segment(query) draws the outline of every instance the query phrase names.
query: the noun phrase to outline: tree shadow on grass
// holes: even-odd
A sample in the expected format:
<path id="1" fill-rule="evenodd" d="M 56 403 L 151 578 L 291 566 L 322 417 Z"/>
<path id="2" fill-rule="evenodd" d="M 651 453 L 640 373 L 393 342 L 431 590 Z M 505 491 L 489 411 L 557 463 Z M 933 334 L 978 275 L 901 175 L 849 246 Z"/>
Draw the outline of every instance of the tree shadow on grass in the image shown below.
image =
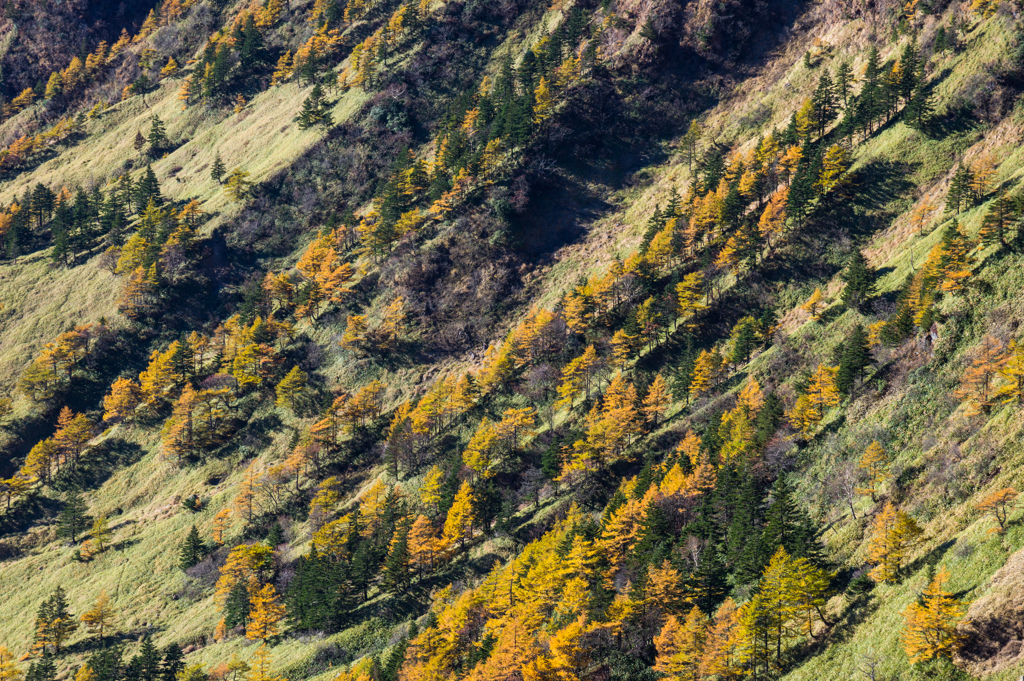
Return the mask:
<path id="1" fill-rule="evenodd" d="M 119 438 L 113 438 L 104 441 L 87 451 L 76 465 L 67 468 L 54 477 L 51 486 L 54 491 L 64 493 L 74 490 L 86 490 L 99 488 L 116 470 L 132 465 L 140 460 L 145 453 L 139 445 Z"/>
<path id="2" fill-rule="evenodd" d="M 59 513 L 61 505 L 59 500 L 38 494 L 34 494 L 24 498 L 8 512 L 0 516 L 0 534 L 21 533 L 26 531 L 41 520 L 54 517 Z"/>
<path id="3" fill-rule="evenodd" d="M 957 540 L 954 538 L 942 543 L 923 556 L 918 558 L 906 566 L 903 572 L 904 575 L 911 575 L 915 574 L 921 569 L 929 565 L 937 565 L 948 551 L 955 545 Z"/>

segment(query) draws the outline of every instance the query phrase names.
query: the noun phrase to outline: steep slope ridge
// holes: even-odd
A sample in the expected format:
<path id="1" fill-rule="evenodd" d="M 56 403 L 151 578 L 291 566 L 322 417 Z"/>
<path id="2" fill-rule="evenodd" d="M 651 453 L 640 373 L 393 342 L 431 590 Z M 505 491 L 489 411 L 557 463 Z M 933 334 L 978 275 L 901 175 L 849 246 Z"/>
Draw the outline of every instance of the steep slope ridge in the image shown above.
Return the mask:
<path id="1" fill-rule="evenodd" d="M 857 19 L 841 2 L 806 8 L 785 44 L 756 69 L 774 32 L 750 27 L 788 26 L 795 8 L 748 3 L 634 4 L 431 3 L 212 7 L 195 1 L 127 49 L 156 71 L 171 56 L 197 63 L 84 122 L 72 146 L 10 174 L 4 197 L 66 184 L 80 217 L 36 216 L 19 241 L 10 239 L 19 210 L 8 209 L 11 283 L 39 282 L 28 297 L 8 292 L 23 321 L 4 326 L 7 360 L 28 376 L 8 418 L 5 582 L 34 584 L 11 596 L 2 643 L 21 653 L 37 638 L 38 604 L 61 585 L 79 615 L 104 591 L 114 601 L 119 667 L 96 637 L 75 632 L 57 653 L 62 675 L 85 664 L 103 679 L 135 678 L 141 636 L 186 648 L 188 661 L 217 676 L 232 653 L 253 656 L 229 591 L 250 606 L 268 584 L 288 606 L 287 634 L 267 637 L 275 674 L 336 677 L 333 665 L 354 663 L 352 677 L 423 678 L 643 678 L 656 669 L 682 675 L 671 632 L 684 624 L 705 639 L 701 616 L 716 616 L 718 644 L 684 654 L 718 662 L 698 673 L 850 678 L 866 667 L 887 674 L 955 674 L 942 660 L 912 667 L 894 633 L 935 570 L 951 569 L 951 591 L 966 601 L 986 594 L 988 578 L 1022 542 L 1014 518 L 1000 535 L 972 508 L 992 491 L 1016 485 L 1020 408 L 981 393 L 968 377 L 982 349 L 1003 369 L 1019 318 L 1015 204 L 1007 204 L 1004 240 L 991 240 L 992 208 L 1018 188 L 1014 8 L 968 14 L 934 3 L 905 19 L 876 8 Z M 798 618 L 779 620 L 778 650 L 757 643 L 771 632 L 742 613 L 796 611 L 767 601 L 779 545 L 809 573 L 831 572 L 804 634 Z M 869 542 L 890 501 L 926 530 L 893 575 L 871 589 Z M 85 493 L 91 515 L 110 518 L 109 548 L 53 540 L 54 524 L 67 530 L 75 489 Z M 232 525 L 206 559 L 181 574 L 178 551 L 193 524 L 207 537 L 229 507 Z M 843 53 L 851 54 L 858 96 L 822 114 L 822 72 L 836 73 Z M 208 174 L 216 157 L 259 183 L 237 201 Z M 36 315 L 37 302 L 85 280 L 97 300 Z M 872 440 L 884 445 L 887 469 L 868 493 L 857 463 Z M 64 404 L 107 428 L 77 449 L 71 412 L 49 441 Z M 166 51 L 166 34 L 198 21 L 231 29 Z M 1020 672 L 1008 655 L 991 665 L 976 641 L 966 657 L 1002 679 Z M 809 408 L 828 388 L 831 364 L 854 372 L 843 393 Z M 862 249 L 877 277 L 873 288 L 850 276 L 850 258 Z M 168 151 L 143 141 L 154 113 L 167 125 Z M 856 323 L 872 330 L 864 358 L 845 353 Z M 263 51 L 252 67 L 241 59 L 257 26 Z M 106 207 L 125 200 L 130 224 L 119 226 Z M 36 362 L 7 350 L 14 339 L 40 353 Z M 956 185 L 965 195 L 947 216 L 940 206 Z M 729 624 L 728 595 L 743 607 L 739 626 Z M 270 564 L 253 562 L 273 536 Z M 270 86 L 273 71 L 298 81 Z M 196 83 L 179 113 L 178 91 Z M 24 126 L 30 107 L 6 123 Z M 121 277 L 100 270 L 121 261 Z"/>

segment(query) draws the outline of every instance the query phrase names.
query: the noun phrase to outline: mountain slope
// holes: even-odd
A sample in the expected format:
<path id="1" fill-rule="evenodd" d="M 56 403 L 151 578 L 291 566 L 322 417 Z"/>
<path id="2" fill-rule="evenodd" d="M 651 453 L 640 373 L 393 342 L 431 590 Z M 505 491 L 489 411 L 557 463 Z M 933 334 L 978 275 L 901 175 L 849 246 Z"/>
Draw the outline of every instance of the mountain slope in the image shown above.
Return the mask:
<path id="1" fill-rule="evenodd" d="M 1020 488 L 1020 236 L 1020 9 L 1015 3 L 931 3 L 591 2 L 169 2 L 119 19 L 131 33 L 115 48 L 53 45 L 56 80 L 10 57 L 37 48 L 35 34 L 12 33 L 0 162 L 0 224 L 8 254 L 0 264 L 0 383 L 13 399 L 2 423 L 0 581 L 9 586 L 0 639 L 35 680 L 74 675 L 105 681 L 144 679 L 149 638 L 160 649 L 166 677 L 179 673 L 171 645 L 184 649 L 183 679 L 224 678 L 230 658 L 273 661 L 247 678 L 402 679 L 794 678 L 1018 678 L 1015 569 L 1024 538 L 1013 503 L 1002 532 L 984 500 Z M 958 643 L 913 660 L 902 638 L 907 614 L 938 574 L 961 606 Z M 62 641 L 41 640 L 47 600 L 60 586 L 77 621 L 105 592 L 115 614 L 105 639 L 80 626 Z M 881 522 L 900 513 L 915 528 L 901 554 L 879 543 Z M 269 591 L 288 613 L 261 636 L 252 610 Z M 65 32 L 118 41 L 117 29 L 52 15 Z M 77 494 L 111 532 L 88 539 L 91 517 L 69 531 Z M 205 545 L 191 559 L 181 553 L 194 526 Z M 801 592 L 779 570 L 806 578 Z M 883 463 L 865 463 L 873 442 Z"/>

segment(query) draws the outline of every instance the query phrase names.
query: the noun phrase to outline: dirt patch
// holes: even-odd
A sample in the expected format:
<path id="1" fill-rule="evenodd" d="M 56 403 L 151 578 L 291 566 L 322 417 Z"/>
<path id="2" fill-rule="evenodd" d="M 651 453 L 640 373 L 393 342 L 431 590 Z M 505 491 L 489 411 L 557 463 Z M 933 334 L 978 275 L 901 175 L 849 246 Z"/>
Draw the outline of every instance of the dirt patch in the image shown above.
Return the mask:
<path id="1" fill-rule="evenodd" d="M 1013 554 L 1003 567 L 996 572 L 991 579 L 986 593 L 971 604 L 965 617 L 958 628 L 965 638 L 960 661 L 965 664 L 973 675 L 990 674 L 1007 668 L 1024 660 L 1024 548 Z"/>

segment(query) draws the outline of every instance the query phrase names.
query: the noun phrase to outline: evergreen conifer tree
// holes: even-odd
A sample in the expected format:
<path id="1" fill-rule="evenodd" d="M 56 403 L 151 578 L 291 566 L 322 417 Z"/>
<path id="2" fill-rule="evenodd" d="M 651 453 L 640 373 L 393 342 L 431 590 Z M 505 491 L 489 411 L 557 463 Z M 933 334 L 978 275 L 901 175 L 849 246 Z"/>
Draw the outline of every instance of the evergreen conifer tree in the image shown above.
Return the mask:
<path id="1" fill-rule="evenodd" d="M 31 663 L 25 677 L 25 681 L 56 681 L 56 667 L 51 654 L 45 651 L 41 658 L 37 661 Z"/>
<path id="2" fill-rule="evenodd" d="M 946 212 L 960 214 L 962 207 L 969 207 L 973 198 L 973 191 L 971 187 L 971 173 L 969 167 L 962 162 L 958 167 L 950 183 L 947 195 L 946 206 Z"/>
<path id="3" fill-rule="evenodd" d="M 184 669 L 184 663 L 182 650 L 177 643 L 171 643 L 163 650 L 163 654 L 159 669 L 159 681 L 176 681 L 180 672 Z"/>
<path id="4" fill-rule="evenodd" d="M 182 546 L 179 562 L 180 567 L 185 570 L 199 563 L 202 559 L 205 552 L 205 546 L 199 534 L 196 526 L 192 525 L 191 529 L 186 538 Z"/>
<path id="5" fill-rule="evenodd" d="M 147 137 L 147 143 L 149 147 L 149 155 L 154 156 L 159 155 L 159 152 L 168 147 L 169 143 L 163 123 L 155 114 L 152 119 L 150 130 Z"/>
<path id="6" fill-rule="evenodd" d="M 77 491 L 72 491 L 67 496 L 62 510 L 58 517 L 58 525 L 57 536 L 72 542 L 76 541 L 79 534 L 86 529 L 91 519 L 86 513 L 88 508 L 85 502 Z"/>
<path id="7" fill-rule="evenodd" d="M 383 587 L 391 593 L 399 595 L 407 591 L 410 585 L 410 580 L 408 536 L 409 526 L 407 525 L 400 530 L 397 538 L 393 541 L 384 565 L 383 576 Z"/>
<path id="8" fill-rule="evenodd" d="M 851 256 L 846 269 L 841 278 L 846 284 L 841 294 L 841 300 L 845 305 L 859 309 L 871 298 L 875 295 L 875 284 L 876 274 L 861 251 L 857 249 Z"/>
<path id="9" fill-rule="evenodd" d="M 158 650 L 153 643 L 150 635 L 146 634 L 143 638 L 137 658 L 138 681 L 158 681 L 160 669 L 160 655 Z"/>
<path id="10" fill-rule="evenodd" d="M 867 332 L 859 322 L 854 328 L 848 339 L 844 342 L 838 370 L 836 377 L 836 389 L 845 394 L 849 394 L 853 388 L 857 379 L 863 377 L 864 370 L 870 363 L 871 359 L 869 338 Z"/>
<path id="11" fill-rule="evenodd" d="M 240 579 L 231 589 L 225 602 L 224 611 L 224 619 L 226 628 L 231 629 L 237 626 L 246 624 L 249 616 L 250 608 L 250 598 L 248 590 L 245 584 Z"/>
<path id="12" fill-rule="evenodd" d="M 222 178 L 226 173 L 226 168 L 218 152 L 211 168 L 211 178 L 218 183 L 221 183 Z"/>

